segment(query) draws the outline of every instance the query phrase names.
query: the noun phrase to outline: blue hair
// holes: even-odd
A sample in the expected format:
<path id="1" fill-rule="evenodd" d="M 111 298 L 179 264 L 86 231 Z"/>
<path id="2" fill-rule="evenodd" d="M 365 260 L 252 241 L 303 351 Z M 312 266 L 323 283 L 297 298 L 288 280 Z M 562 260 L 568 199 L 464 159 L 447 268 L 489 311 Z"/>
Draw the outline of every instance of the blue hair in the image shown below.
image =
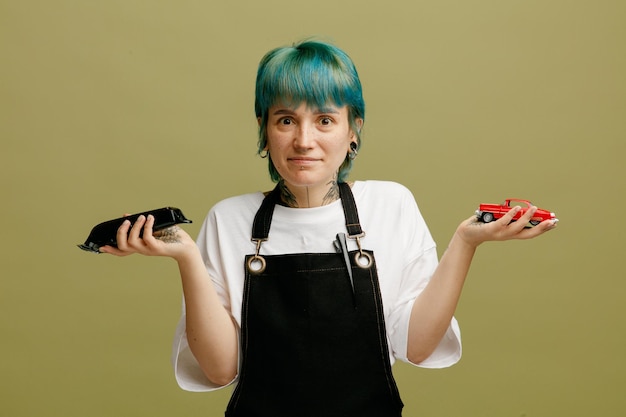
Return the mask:
<path id="1" fill-rule="evenodd" d="M 358 118 L 364 122 L 365 106 L 362 94 L 362 88 L 355 65 L 345 52 L 333 45 L 318 41 L 309 40 L 287 47 L 280 47 L 272 50 L 265 55 L 260 62 L 257 73 L 255 96 L 255 116 L 260 120 L 259 127 L 258 153 L 261 154 L 267 145 L 267 125 L 269 108 L 274 105 L 281 104 L 296 107 L 303 103 L 312 108 L 320 109 L 332 104 L 340 107 L 347 106 L 349 123 L 357 138 L 357 149 L 361 147 L 360 127 L 357 122 Z M 347 155 L 338 172 L 338 181 L 343 183 L 352 167 L 352 160 Z M 269 155 L 268 161 L 270 176 L 274 182 L 279 182 L 281 178 Z"/>

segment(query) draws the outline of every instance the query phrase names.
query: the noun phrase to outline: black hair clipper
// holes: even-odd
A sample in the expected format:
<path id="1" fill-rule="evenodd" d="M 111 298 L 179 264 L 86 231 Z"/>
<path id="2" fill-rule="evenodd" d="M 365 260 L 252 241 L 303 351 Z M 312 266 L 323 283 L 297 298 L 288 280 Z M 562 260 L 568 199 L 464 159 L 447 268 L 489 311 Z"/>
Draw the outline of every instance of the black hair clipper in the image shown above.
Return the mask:
<path id="1" fill-rule="evenodd" d="M 135 222 L 140 215 L 148 216 L 153 215 L 155 219 L 153 230 L 158 231 L 182 223 L 192 223 L 192 221 L 186 218 L 180 209 L 171 207 L 162 208 L 135 214 L 103 222 L 95 226 L 91 231 L 85 243 L 77 245 L 79 248 L 89 252 L 100 253 L 99 248 L 106 245 L 117 247 L 117 242 L 116 237 L 118 229 L 125 220 L 130 220 L 131 224 Z"/>

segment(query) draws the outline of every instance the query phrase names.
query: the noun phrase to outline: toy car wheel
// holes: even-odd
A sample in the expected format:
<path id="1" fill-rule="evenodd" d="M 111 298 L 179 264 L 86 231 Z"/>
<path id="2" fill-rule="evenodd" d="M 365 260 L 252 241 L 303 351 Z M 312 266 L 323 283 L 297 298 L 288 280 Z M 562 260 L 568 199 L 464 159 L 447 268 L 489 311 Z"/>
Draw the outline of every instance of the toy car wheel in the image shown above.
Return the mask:
<path id="1" fill-rule="evenodd" d="M 542 222 L 539 220 L 530 220 L 529 223 L 533 226 L 535 226 L 539 224 L 540 223 Z"/>
<path id="2" fill-rule="evenodd" d="M 486 212 L 487 213 L 483 213 L 482 218 L 483 222 L 488 223 L 494 220 L 494 217 L 492 213 Z"/>

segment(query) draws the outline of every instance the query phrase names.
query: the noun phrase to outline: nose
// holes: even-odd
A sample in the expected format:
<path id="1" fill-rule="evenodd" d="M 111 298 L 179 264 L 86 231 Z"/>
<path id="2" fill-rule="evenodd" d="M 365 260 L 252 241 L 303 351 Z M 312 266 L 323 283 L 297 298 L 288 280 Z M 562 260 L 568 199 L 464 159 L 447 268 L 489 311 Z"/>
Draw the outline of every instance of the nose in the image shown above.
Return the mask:
<path id="1" fill-rule="evenodd" d="M 311 148 L 314 142 L 315 133 L 312 126 L 308 123 L 301 123 L 298 127 L 295 132 L 294 139 L 294 147 L 300 149 L 306 150 Z"/>

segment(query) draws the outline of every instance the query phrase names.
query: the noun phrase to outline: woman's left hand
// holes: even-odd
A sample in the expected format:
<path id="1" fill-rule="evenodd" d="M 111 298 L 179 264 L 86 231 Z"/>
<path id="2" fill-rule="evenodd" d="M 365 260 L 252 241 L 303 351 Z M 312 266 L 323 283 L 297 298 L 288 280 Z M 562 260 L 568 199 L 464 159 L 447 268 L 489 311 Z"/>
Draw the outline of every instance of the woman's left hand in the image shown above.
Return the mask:
<path id="1" fill-rule="evenodd" d="M 527 227 L 537 208 L 533 206 L 521 217 L 516 221 L 511 221 L 521 207 L 515 206 L 501 218 L 496 221 L 488 223 L 480 222 L 475 215 L 462 222 L 457 229 L 456 233 L 466 244 L 475 247 L 486 241 L 502 241 L 516 239 L 531 239 L 555 228 L 557 224 L 557 220 L 546 220 L 533 227 Z"/>

